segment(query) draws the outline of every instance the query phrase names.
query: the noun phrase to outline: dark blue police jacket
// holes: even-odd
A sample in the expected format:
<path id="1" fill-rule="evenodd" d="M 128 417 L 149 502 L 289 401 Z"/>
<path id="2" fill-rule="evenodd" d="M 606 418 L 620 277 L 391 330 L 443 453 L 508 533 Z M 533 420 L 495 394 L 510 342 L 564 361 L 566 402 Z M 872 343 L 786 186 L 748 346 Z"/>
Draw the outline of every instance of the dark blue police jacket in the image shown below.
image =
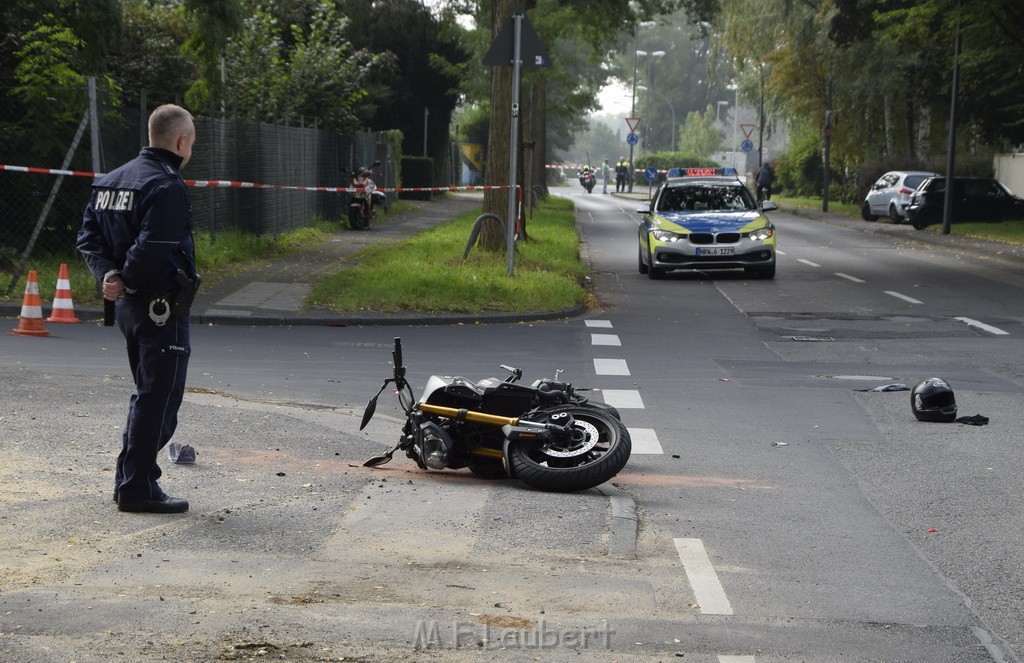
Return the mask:
<path id="1" fill-rule="evenodd" d="M 127 290 L 136 292 L 136 297 L 150 297 L 178 290 L 173 277 L 180 268 L 191 278 L 196 272 L 192 226 L 192 214 L 187 187 L 178 170 L 183 158 L 163 148 L 145 147 L 136 158 L 102 177 L 93 184 L 93 193 L 84 214 L 82 227 L 78 235 L 77 246 L 94 276 L 101 280 L 109 272 L 119 272 Z"/>

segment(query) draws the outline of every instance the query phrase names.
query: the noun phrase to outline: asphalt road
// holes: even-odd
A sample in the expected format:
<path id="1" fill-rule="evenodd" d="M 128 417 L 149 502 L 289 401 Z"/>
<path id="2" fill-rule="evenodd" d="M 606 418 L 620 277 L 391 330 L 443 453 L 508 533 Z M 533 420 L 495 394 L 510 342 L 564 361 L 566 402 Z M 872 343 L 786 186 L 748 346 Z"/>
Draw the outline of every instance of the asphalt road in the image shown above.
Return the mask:
<path id="1" fill-rule="evenodd" d="M 537 323 L 408 327 L 198 327 L 179 437 L 200 449 L 196 466 L 165 466 L 168 491 L 190 498 L 192 510 L 182 517 L 120 515 L 109 502 L 110 471 L 129 390 L 117 332 L 92 325 L 65 325 L 47 340 L 0 335 L 0 497 L 7 506 L 0 518 L 0 660 L 22 661 L 283 659 L 290 660 L 678 660 L 720 663 L 910 661 L 1017 661 L 1024 647 L 1020 424 L 1023 265 L 915 241 L 913 230 L 826 223 L 774 212 L 782 253 L 775 281 L 750 280 L 740 274 L 687 273 L 652 282 L 637 272 L 634 203 L 571 188 L 600 307 L 577 319 Z M 423 473 L 404 462 L 366 471 L 357 462 L 395 442 L 398 410 L 383 401 L 368 431 L 356 432 L 362 406 L 388 373 L 392 337 L 402 336 L 411 382 L 421 386 L 429 374 L 500 375 L 500 363 L 521 366 L 530 380 L 563 368 L 565 378 L 619 408 L 634 440 L 634 456 L 608 490 L 554 496 L 461 473 Z M 906 392 L 872 393 L 857 390 L 934 376 L 950 380 L 963 414 L 985 414 L 992 422 L 984 427 L 916 422 Z M 612 540 L 630 503 L 640 518 L 635 548 L 615 548 Z"/>

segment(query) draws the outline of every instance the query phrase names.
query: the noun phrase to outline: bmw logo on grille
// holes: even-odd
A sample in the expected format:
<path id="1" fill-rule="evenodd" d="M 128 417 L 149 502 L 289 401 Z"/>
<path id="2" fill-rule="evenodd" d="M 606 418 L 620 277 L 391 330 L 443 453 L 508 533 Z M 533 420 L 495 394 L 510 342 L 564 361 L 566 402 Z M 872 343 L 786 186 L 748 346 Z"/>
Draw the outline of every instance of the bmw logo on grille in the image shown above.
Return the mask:
<path id="1" fill-rule="evenodd" d="M 720 230 L 716 227 L 713 227 L 711 230 L 712 233 L 718 233 L 719 231 Z"/>

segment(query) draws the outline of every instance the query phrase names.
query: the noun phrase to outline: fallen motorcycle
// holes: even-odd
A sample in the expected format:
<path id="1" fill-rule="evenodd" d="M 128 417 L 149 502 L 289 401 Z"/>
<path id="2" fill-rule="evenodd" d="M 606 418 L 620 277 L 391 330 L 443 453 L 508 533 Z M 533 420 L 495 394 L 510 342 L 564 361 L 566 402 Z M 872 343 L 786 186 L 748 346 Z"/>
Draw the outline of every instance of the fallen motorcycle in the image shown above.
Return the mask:
<path id="1" fill-rule="evenodd" d="M 539 380 L 528 386 L 518 383 L 523 371 L 515 367 L 501 366 L 511 374 L 504 379 L 490 378 L 474 383 L 461 377 L 431 375 L 420 400 L 416 401 L 406 375 L 400 338 L 394 338 L 393 372 L 367 404 L 360 427 L 362 431 L 374 415 L 379 395 L 393 383 L 406 418 L 398 444 L 390 451 L 367 460 L 363 466 L 374 467 L 390 462 L 395 452 L 401 450 L 421 468 L 432 470 L 468 468 L 479 476 L 515 478 L 537 489 L 555 492 L 571 492 L 589 489 L 611 479 L 625 466 L 631 451 L 630 436 L 614 408 L 601 403 L 591 403 L 570 385 L 556 378 Z"/>

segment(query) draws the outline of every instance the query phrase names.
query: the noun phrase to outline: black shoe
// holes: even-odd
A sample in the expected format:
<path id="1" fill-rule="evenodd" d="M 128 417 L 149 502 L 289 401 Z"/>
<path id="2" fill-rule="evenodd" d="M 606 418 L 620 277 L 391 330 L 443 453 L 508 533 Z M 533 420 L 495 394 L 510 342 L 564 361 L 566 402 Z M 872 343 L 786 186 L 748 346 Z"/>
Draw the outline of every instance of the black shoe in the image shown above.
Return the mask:
<path id="1" fill-rule="evenodd" d="M 189 504 L 187 500 L 172 497 L 165 495 L 160 499 L 150 499 L 126 501 L 118 500 L 118 510 L 124 512 L 176 513 L 181 513 L 186 512 L 189 508 Z"/>

